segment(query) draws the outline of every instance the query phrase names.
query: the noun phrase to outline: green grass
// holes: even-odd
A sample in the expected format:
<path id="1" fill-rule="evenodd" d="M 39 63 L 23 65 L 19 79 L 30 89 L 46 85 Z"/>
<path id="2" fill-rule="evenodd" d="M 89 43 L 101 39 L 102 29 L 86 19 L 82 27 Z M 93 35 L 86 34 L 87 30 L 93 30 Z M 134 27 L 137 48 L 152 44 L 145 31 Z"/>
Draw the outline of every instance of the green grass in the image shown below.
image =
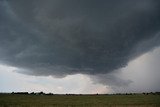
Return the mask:
<path id="1" fill-rule="evenodd" d="M 135 95 L 93 95 L 84 95 L 80 96 L 80 95 L 75 96 L 57 95 L 47 96 L 49 95 L 22 95 L 0 94 L 0 107 L 160 107 L 160 95 L 141 95 L 143 94 Z"/>

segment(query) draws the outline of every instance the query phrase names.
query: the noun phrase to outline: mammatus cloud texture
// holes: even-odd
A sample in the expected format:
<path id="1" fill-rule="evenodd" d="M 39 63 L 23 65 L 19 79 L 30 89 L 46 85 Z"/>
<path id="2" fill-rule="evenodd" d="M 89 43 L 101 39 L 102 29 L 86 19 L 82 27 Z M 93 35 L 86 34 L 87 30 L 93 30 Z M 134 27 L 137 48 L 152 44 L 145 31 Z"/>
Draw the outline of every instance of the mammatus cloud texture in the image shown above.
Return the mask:
<path id="1" fill-rule="evenodd" d="M 0 63 L 20 68 L 19 72 L 31 75 L 44 75 L 46 76 L 51 75 L 59 77 L 72 74 L 91 74 L 93 75 L 110 73 L 115 70 L 125 66 L 131 60 L 146 52 L 150 51 L 157 46 L 159 46 L 160 40 L 160 2 L 157 0 L 119 0 L 121 1 L 113 0 L 37 0 L 0 0 Z M 129 79 L 126 84 L 130 83 Z"/>

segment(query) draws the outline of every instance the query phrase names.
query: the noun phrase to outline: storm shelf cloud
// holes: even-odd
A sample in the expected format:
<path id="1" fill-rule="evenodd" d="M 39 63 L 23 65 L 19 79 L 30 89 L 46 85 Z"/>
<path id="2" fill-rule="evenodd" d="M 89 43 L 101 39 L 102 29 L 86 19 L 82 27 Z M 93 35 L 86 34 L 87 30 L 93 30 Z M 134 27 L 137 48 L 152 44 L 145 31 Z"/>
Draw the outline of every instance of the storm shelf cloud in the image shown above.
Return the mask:
<path id="1" fill-rule="evenodd" d="M 76 74 L 98 75 L 109 74 L 107 78 L 105 77 L 104 81 L 108 81 L 114 78 L 115 81 L 124 81 L 110 74 L 116 70 L 127 66 L 128 62 L 147 52 L 152 50 L 160 45 L 160 2 L 157 0 L 119 0 L 121 1 L 113 0 L 37 0 L 0 0 L 0 63 L 3 64 L 19 68 L 18 72 L 30 75 L 41 76 L 48 76 L 50 75 L 58 77 L 63 77 L 67 75 Z M 132 81 L 128 80 L 124 82 L 124 86 L 130 83 Z M 121 83 L 117 83 L 115 82 L 110 84 L 121 85 Z"/>

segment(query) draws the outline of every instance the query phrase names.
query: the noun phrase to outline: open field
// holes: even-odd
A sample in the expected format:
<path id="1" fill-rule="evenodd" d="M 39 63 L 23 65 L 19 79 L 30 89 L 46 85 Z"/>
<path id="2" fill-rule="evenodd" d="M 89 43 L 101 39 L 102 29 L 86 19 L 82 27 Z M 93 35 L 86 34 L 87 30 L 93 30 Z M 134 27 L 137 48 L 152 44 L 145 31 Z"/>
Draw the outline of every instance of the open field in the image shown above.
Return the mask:
<path id="1" fill-rule="evenodd" d="M 141 94 L 131 95 L 25 95 L 7 94 L 0 94 L 0 107 L 160 107 L 160 95 L 145 95 Z"/>

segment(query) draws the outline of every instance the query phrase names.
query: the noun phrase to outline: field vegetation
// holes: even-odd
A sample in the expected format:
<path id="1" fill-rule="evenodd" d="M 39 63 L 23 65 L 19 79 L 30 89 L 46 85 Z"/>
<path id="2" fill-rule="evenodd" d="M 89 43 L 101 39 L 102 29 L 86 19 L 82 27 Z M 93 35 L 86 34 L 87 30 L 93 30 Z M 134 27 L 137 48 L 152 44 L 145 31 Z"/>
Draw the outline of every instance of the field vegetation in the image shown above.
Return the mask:
<path id="1" fill-rule="evenodd" d="M 40 93 L 38 94 L 19 93 L 15 93 L 13 94 L 0 94 L 0 107 L 160 107 L 160 95 L 156 94 L 127 94 L 105 95 L 79 95 L 69 94 L 65 95 L 47 94 Z"/>

